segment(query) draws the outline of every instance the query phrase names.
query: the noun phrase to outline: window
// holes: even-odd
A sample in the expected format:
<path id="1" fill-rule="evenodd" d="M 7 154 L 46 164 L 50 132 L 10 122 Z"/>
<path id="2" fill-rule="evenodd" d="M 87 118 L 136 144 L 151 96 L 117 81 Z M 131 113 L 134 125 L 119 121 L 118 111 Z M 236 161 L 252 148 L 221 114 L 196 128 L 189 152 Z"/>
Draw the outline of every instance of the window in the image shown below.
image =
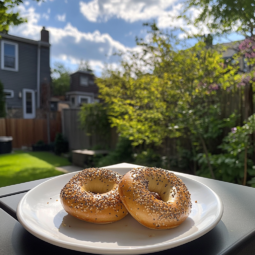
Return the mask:
<path id="1" fill-rule="evenodd" d="M 88 102 L 88 98 L 81 98 L 80 101 L 81 104 L 86 103 L 87 105 Z"/>
<path id="2" fill-rule="evenodd" d="M 16 43 L 11 42 L 7 41 L 2 41 L 1 44 L 1 68 L 5 70 L 14 71 L 18 71 L 18 44 Z"/>
<path id="3" fill-rule="evenodd" d="M 32 112 L 32 93 L 30 92 L 26 92 L 26 112 L 27 114 L 31 114 Z"/>
<path id="4" fill-rule="evenodd" d="M 74 107 L 75 103 L 75 97 L 71 97 L 71 103 Z"/>
<path id="5" fill-rule="evenodd" d="M 35 117 L 35 92 L 32 90 L 28 89 L 24 89 L 23 92 L 23 114 L 25 119 L 31 119 Z"/>
<path id="6" fill-rule="evenodd" d="M 83 86 L 88 86 L 88 77 L 82 76 L 80 78 L 80 84 Z"/>
<path id="7" fill-rule="evenodd" d="M 90 97 L 86 96 L 80 96 L 79 99 L 79 105 L 86 104 L 90 103 Z"/>
<path id="8" fill-rule="evenodd" d="M 4 89 L 5 98 L 13 98 L 14 96 L 14 91 L 10 90 Z"/>

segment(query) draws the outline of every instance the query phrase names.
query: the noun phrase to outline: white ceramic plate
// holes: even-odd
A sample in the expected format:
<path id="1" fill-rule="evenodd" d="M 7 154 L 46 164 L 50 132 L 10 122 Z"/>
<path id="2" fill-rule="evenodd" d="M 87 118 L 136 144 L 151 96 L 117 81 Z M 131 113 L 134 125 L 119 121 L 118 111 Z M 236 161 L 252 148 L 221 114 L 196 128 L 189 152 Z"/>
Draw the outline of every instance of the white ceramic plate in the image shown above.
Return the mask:
<path id="1" fill-rule="evenodd" d="M 181 174 L 176 173 L 184 182 L 187 186 L 191 194 L 193 207 L 192 212 L 185 222 L 177 228 L 168 230 L 151 230 L 141 225 L 129 215 L 118 222 L 105 225 L 97 225 L 81 221 L 67 214 L 63 209 L 60 202 L 59 195 L 62 188 L 76 172 L 59 176 L 54 178 L 39 185 L 31 190 L 23 197 L 18 206 L 17 215 L 20 222 L 28 231 L 37 237 L 45 241 L 58 246 L 74 250 L 100 254 L 139 254 L 155 252 L 175 247 L 184 244 L 200 237 L 212 229 L 220 221 L 223 211 L 223 206 L 219 197 L 208 187 Z M 123 167 L 118 169 L 122 174 L 130 169 L 131 165 Z M 117 167 L 106 167 L 117 171 Z"/>

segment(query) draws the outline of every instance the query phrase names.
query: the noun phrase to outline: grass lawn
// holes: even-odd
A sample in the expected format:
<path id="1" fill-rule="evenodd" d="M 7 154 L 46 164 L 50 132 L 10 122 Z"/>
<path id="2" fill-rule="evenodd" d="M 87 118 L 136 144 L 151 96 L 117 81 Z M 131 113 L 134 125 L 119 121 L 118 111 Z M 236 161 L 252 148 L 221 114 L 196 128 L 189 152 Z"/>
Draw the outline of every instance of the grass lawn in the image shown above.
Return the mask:
<path id="1" fill-rule="evenodd" d="M 70 163 L 67 159 L 60 157 L 48 152 L 29 152 L 17 151 L 11 154 L 0 155 L 0 187 L 8 186 L 11 185 L 40 179 L 63 174 L 62 172 L 55 170 L 55 167 L 70 165 Z"/>

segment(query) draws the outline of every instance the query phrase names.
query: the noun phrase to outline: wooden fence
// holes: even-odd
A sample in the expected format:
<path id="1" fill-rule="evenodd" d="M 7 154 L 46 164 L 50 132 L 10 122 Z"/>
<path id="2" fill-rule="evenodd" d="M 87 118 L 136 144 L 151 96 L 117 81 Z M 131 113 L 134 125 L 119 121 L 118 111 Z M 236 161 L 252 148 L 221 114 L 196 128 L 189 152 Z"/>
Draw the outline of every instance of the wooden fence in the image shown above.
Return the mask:
<path id="1" fill-rule="evenodd" d="M 20 148 L 23 146 L 27 146 L 29 147 L 34 144 L 41 140 L 48 144 L 47 125 L 47 120 L 45 119 L 6 119 L 0 118 L 0 136 L 9 136 L 13 137 L 12 148 Z M 62 115 L 58 114 L 55 120 L 50 120 L 50 138 L 51 142 L 53 142 L 57 133 L 62 133 L 61 122 L 61 116 Z"/>
<path id="2" fill-rule="evenodd" d="M 102 141 L 100 141 L 100 137 L 96 135 L 88 136 L 85 131 L 80 128 L 79 116 L 78 116 L 80 109 L 78 108 L 73 108 L 69 109 L 63 109 L 62 114 L 62 121 L 63 133 L 64 135 L 67 139 L 69 143 L 69 149 L 71 150 L 82 149 L 88 149 L 95 148 L 95 146 L 103 146 Z M 118 138 L 118 136 L 114 127 L 111 131 L 109 142 L 106 146 L 113 149 L 115 148 Z"/>

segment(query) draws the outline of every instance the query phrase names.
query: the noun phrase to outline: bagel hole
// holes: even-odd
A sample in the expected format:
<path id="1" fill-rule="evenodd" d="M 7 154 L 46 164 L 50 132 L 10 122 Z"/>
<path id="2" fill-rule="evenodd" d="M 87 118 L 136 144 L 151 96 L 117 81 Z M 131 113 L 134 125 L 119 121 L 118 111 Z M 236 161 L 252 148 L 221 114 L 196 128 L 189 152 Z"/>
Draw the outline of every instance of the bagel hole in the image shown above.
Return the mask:
<path id="1" fill-rule="evenodd" d="M 89 192 L 96 194 L 103 194 L 108 192 L 112 190 L 116 187 L 117 184 L 114 182 L 103 181 L 103 183 L 101 179 L 93 179 L 93 180 L 83 185 L 83 190 Z"/>
<path id="2" fill-rule="evenodd" d="M 148 189 L 156 199 L 161 200 L 165 202 L 171 202 L 172 200 L 171 194 L 172 192 L 172 187 L 169 186 L 168 182 L 166 182 L 163 180 L 152 178 L 154 179 L 150 178 L 148 180 Z"/>

